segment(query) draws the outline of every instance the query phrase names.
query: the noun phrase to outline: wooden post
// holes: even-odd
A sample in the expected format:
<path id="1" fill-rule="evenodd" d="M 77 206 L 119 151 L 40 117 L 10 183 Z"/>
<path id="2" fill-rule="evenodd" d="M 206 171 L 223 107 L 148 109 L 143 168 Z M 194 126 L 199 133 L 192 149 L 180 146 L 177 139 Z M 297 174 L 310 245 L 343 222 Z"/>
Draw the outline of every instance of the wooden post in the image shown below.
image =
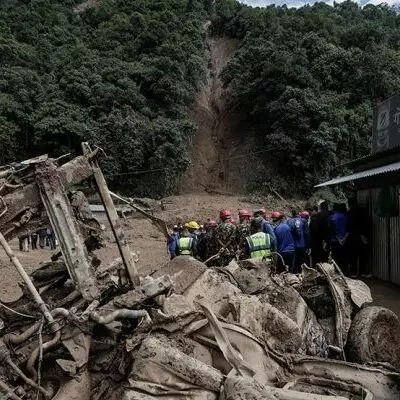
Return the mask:
<path id="1" fill-rule="evenodd" d="M 8 243 L 2 234 L 0 232 L 0 243 L 3 248 L 8 256 L 27 286 L 29 291 L 39 308 L 46 320 L 50 324 L 54 324 L 54 320 L 46 304 L 45 304 L 36 288 L 33 284 L 29 276 L 24 269 L 18 259 L 14 254 Z"/>
<path id="2" fill-rule="evenodd" d="M 97 160 L 93 159 L 90 162 L 92 169 L 94 178 L 96 182 L 100 196 L 104 205 L 107 217 L 110 224 L 123 262 L 133 286 L 139 285 L 139 278 L 137 269 L 134 262 L 133 257 L 119 218 L 114 204 L 111 197 L 105 178 L 98 164 Z M 85 155 L 92 153 L 92 150 L 87 142 L 81 144 Z"/>

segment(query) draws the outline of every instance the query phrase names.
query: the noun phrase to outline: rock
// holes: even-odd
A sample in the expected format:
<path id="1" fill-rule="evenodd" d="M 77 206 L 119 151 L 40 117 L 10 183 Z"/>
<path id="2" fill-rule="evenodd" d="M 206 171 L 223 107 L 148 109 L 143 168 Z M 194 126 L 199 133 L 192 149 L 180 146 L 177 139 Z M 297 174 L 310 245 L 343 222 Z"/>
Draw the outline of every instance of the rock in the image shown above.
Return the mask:
<path id="1" fill-rule="evenodd" d="M 191 286 L 198 278 L 198 277 L 208 269 L 206 265 L 195 259 L 191 257 L 183 256 L 179 256 L 168 262 L 165 266 L 161 268 L 153 274 L 153 278 L 157 278 L 163 275 L 169 275 L 171 279 L 174 289 L 175 294 L 183 294 L 187 288 Z"/>
<path id="2" fill-rule="evenodd" d="M 195 300 L 209 305 L 214 313 L 221 316 L 226 316 L 229 312 L 229 298 L 234 294 L 241 293 L 240 289 L 229 282 L 229 279 L 224 274 L 216 272 L 212 270 L 206 270 L 183 294 L 192 305 Z"/>
<path id="3" fill-rule="evenodd" d="M 187 298 L 181 295 L 173 294 L 166 298 L 163 305 L 163 312 L 169 316 L 179 316 L 196 311 L 192 303 L 189 302 Z"/>

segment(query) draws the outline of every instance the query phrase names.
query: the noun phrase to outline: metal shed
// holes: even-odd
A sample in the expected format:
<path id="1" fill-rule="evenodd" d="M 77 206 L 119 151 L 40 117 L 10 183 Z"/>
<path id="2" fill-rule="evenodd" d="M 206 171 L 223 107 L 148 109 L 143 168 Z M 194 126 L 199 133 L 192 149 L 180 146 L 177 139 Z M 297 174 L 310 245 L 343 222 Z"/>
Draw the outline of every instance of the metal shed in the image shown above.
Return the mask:
<path id="1" fill-rule="evenodd" d="M 337 185 L 348 182 L 354 182 L 359 204 L 368 210 L 372 227 L 369 259 L 369 270 L 374 277 L 400 285 L 400 161 L 400 149 L 396 148 L 359 159 L 345 165 L 347 169 L 352 169 L 353 173 L 337 177 L 317 185 L 318 188 L 328 186 Z M 379 215 L 380 196 L 383 190 L 387 190 L 391 192 L 396 203 L 396 210 L 390 215 Z"/>

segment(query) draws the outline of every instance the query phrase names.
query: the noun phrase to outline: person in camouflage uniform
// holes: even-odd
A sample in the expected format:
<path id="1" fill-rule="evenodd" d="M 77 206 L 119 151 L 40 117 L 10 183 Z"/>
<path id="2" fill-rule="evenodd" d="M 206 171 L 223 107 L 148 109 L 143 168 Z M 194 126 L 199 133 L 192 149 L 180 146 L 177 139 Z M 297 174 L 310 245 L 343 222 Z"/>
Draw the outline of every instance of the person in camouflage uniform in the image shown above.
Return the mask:
<path id="1" fill-rule="evenodd" d="M 243 210 L 239 210 L 239 223 L 236 228 L 236 243 L 238 255 L 239 259 L 245 259 L 246 257 L 245 251 L 246 247 L 246 238 L 251 235 L 251 230 L 250 223 L 251 213 L 247 210 L 241 209 Z"/>
<path id="2" fill-rule="evenodd" d="M 217 253 L 220 252 L 219 256 L 217 259 L 219 266 L 224 266 L 228 265 L 230 261 L 236 257 L 236 226 L 231 223 L 231 212 L 228 210 L 222 210 L 220 213 L 220 217 L 221 221 L 216 227 L 214 231 L 214 242 L 218 249 Z"/>
<path id="3" fill-rule="evenodd" d="M 214 230 L 218 223 L 214 220 L 209 219 L 205 224 L 205 233 L 199 242 L 198 248 L 200 257 L 203 262 L 207 260 L 211 257 L 218 253 L 219 248 L 216 244 L 214 237 Z M 214 264 L 213 264 L 212 259 L 207 265 L 211 266 L 211 265 L 216 265 L 214 261 Z"/>

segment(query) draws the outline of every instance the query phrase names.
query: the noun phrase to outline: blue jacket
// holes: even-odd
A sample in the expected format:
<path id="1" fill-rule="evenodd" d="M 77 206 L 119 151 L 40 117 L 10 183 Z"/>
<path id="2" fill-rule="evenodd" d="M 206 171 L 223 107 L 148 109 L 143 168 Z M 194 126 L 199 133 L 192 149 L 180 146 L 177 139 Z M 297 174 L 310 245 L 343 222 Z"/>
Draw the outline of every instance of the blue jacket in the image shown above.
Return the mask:
<path id="1" fill-rule="evenodd" d="M 177 249 L 177 245 L 179 237 L 179 233 L 177 232 L 173 232 L 168 241 L 168 249 L 171 256 L 171 257 L 175 257 L 177 254 L 176 255 Z"/>
<path id="2" fill-rule="evenodd" d="M 288 220 L 288 224 L 291 229 L 295 245 L 295 248 L 309 248 L 309 239 L 308 224 L 306 220 L 300 217 L 295 217 Z"/>
<path id="3" fill-rule="evenodd" d="M 338 242 L 338 238 L 343 239 L 347 231 L 347 216 L 339 211 L 335 211 L 330 215 L 329 219 L 329 223 L 331 235 L 331 243 L 335 243 Z"/>
<path id="4" fill-rule="evenodd" d="M 263 232 L 270 235 L 271 241 L 271 249 L 273 252 L 276 248 L 276 238 L 273 226 L 267 221 L 264 218 L 261 223 L 261 227 Z"/>
<path id="5" fill-rule="evenodd" d="M 290 227 L 286 221 L 283 221 L 277 225 L 275 229 L 275 233 L 277 244 L 277 251 L 280 253 L 294 252 L 295 248 L 294 238 L 293 238 Z"/>

